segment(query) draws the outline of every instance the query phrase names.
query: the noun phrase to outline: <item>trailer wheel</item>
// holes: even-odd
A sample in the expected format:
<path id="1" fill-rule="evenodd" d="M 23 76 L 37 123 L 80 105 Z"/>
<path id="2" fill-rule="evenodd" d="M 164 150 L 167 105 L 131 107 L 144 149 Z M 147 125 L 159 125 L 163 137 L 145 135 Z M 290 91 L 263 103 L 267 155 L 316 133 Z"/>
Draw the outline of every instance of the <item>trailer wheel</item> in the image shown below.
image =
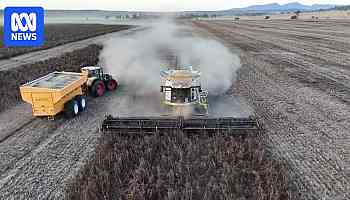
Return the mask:
<path id="1" fill-rule="evenodd" d="M 92 96 L 96 97 L 100 97 L 104 95 L 105 91 L 106 87 L 105 89 L 105 84 L 102 82 L 104 81 L 98 80 L 96 81 L 95 81 L 91 87 L 91 90 Z"/>
<path id="2" fill-rule="evenodd" d="M 74 117 L 78 115 L 79 111 L 79 103 L 75 100 L 74 99 L 69 101 L 65 104 L 64 109 L 64 111 L 67 117 L 73 118 Z"/>
<path id="3" fill-rule="evenodd" d="M 78 96 L 74 99 L 78 102 L 79 112 L 81 112 L 85 110 L 87 105 L 86 103 L 87 101 L 86 102 L 86 97 L 84 96 Z"/>
<path id="4" fill-rule="evenodd" d="M 108 90 L 111 91 L 115 90 L 116 89 L 117 89 L 118 84 L 116 80 L 112 79 L 108 81 L 106 85 Z"/>

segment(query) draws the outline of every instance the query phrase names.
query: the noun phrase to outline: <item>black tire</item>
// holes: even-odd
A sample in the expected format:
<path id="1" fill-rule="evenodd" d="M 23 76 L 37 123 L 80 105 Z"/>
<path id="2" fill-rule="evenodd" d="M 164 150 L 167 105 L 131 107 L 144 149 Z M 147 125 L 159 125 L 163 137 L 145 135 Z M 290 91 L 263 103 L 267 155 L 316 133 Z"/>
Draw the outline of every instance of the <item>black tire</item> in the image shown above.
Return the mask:
<path id="1" fill-rule="evenodd" d="M 87 101 L 85 96 L 78 96 L 74 99 L 78 102 L 79 112 L 85 111 L 84 110 L 86 109 L 87 105 L 86 101 L 87 103 Z"/>
<path id="2" fill-rule="evenodd" d="M 69 101 L 65 104 L 64 109 L 65 115 L 70 118 L 72 118 L 76 117 L 79 113 L 79 103 L 74 99 Z"/>
<path id="3" fill-rule="evenodd" d="M 118 82 L 114 79 L 111 79 L 105 82 L 105 87 L 106 87 L 108 91 L 112 91 L 116 90 L 118 86 Z"/>
<path id="4" fill-rule="evenodd" d="M 100 80 L 95 80 L 97 81 L 94 81 L 91 87 L 91 95 L 94 97 L 99 97 L 103 96 L 103 93 L 104 95 L 106 89 L 105 86 L 104 82 Z M 104 91 L 101 91 L 102 90 Z"/>

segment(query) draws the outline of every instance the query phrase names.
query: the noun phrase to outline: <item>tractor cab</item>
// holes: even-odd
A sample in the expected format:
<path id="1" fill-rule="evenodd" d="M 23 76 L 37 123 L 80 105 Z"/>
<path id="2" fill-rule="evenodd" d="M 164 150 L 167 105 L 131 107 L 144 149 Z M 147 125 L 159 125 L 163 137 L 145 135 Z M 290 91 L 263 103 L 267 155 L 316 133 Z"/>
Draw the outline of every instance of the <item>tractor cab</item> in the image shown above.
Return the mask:
<path id="1" fill-rule="evenodd" d="M 91 94 L 96 97 L 102 96 L 105 92 L 105 90 L 114 90 L 117 88 L 118 84 L 116 80 L 110 75 L 109 74 L 105 74 L 102 67 L 98 66 L 88 66 L 86 67 L 82 67 L 81 70 L 84 73 L 88 74 L 88 78 L 87 85 Z"/>
<path id="2" fill-rule="evenodd" d="M 83 72 L 86 72 L 87 73 L 89 78 L 91 77 L 95 77 L 101 79 L 102 79 L 104 72 L 103 74 L 103 69 L 101 67 L 97 66 L 87 66 L 89 67 L 85 67 L 81 68 L 82 73 Z"/>
<path id="3" fill-rule="evenodd" d="M 81 71 L 84 72 L 88 74 L 88 78 L 96 78 L 103 81 L 107 82 L 111 80 L 112 78 L 112 76 L 108 74 L 105 74 L 103 68 L 99 66 L 89 66 L 81 68 Z"/>

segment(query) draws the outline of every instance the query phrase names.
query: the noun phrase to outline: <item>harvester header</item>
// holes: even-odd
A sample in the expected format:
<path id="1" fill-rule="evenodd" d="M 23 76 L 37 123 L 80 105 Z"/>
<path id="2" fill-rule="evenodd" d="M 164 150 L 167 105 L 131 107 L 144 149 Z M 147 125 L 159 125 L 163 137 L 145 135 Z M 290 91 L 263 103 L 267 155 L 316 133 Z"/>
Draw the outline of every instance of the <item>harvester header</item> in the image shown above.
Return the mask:
<path id="1" fill-rule="evenodd" d="M 174 131 L 179 131 L 188 134 L 193 134 L 212 133 L 221 132 L 230 134 L 237 135 L 244 133 L 244 130 L 248 130 L 251 132 L 257 131 L 259 128 L 257 121 L 253 118 L 233 118 L 229 117 L 225 118 L 216 118 L 198 117 L 186 118 L 182 116 L 174 117 L 129 117 L 125 117 L 121 118 L 117 117 L 107 116 L 102 125 L 102 132 L 116 132 L 122 135 L 134 134 L 137 133 L 144 134 L 161 133 L 163 132 L 168 133 Z"/>

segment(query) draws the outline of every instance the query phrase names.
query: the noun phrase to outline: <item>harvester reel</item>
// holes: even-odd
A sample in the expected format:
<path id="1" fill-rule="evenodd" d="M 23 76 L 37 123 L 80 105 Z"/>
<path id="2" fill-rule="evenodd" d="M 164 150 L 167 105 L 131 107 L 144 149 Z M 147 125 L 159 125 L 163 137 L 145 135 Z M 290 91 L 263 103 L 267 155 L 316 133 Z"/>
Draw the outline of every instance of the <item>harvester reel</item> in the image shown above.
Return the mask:
<path id="1" fill-rule="evenodd" d="M 224 118 L 215 118 L 199 117 L 185 118 L 181 116 L 177 117 L 119 117 L 107 116 L 102 125 L 102 131 L 106 133 L 110 132 L 117 133 L 125 135 L 142 134 L 151 134 L 159 132 L 163 132 L 166 133 L 170 132 L 179 131 L 188 134 L 218 133 L 216 132 L 238 135 L 244 134 L 248 131 L 249 132 L 259 131 L 259 128 L 257 120 L 251 117 L 247 118 L 234 118 L 230 117 Z"/>

